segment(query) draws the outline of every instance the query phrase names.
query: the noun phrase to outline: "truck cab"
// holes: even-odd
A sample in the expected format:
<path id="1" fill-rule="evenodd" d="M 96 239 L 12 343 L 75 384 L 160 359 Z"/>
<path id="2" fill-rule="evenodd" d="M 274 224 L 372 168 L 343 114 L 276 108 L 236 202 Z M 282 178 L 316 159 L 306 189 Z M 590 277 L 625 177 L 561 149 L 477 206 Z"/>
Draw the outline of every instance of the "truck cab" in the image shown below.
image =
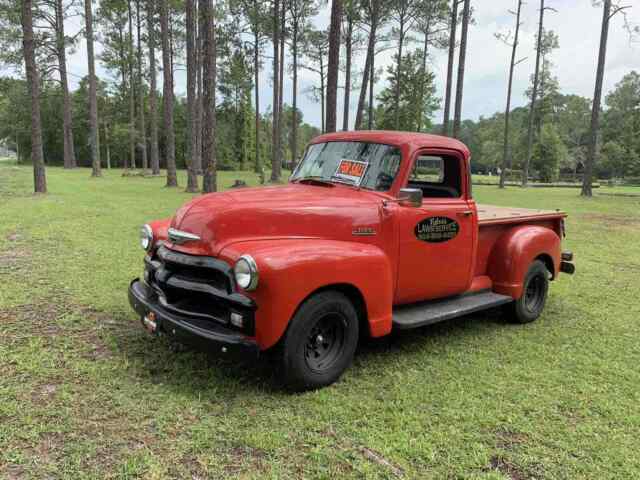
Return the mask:
<path id="1" fill-rule="evenodd" d="M 362 131 L 325 134 L 313 140 L 287 185 L 244 189 L 204 195 L 185 204 L 172 218 L 151 222 L 141 229 L 141 242 L 146 252 L 143 278 L 132 281 L 129 290 L 130 303 L 153 335 L 166 335 L 220 354 L 244 359 L 275 355 L 285 384 L 296 389 L 317 388 L 335 382 L 351 362 L 360 337 L 382 337 L 397 329 L 415 328 L 500 305 L 519 323 L 533 321 L 542 313 L 548 293 L 548 284 L 562 272 L 573 273 L 572 253 L 560 251 L 566 213 L 476 205 L 472 195 L 469 151 L 463 143 L 449 138 L 418 133 Z"/>

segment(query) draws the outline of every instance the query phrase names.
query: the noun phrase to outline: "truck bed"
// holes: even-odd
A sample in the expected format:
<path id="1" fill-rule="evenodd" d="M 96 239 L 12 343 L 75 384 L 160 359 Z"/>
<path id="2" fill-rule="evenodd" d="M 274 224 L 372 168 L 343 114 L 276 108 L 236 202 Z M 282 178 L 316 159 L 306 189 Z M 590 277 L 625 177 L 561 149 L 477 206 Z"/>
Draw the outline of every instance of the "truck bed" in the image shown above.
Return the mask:
<path id="1" fill-rule="evenodd" d="M 505 207 L 482 204 L 477 204 L 478 218 L 480 226 L 497 224 L 518 223 L 528 221 L 557 219 L 567 217 L 566 213 L 561 211 L 533 209 L 510 207 Z"/>

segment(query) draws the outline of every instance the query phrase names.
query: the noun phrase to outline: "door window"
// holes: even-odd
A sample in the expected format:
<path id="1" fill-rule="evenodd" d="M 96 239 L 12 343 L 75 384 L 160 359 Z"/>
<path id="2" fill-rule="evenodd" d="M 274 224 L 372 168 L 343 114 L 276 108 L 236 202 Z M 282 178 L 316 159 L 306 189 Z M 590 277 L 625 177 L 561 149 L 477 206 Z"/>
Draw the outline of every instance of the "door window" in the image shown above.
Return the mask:
<path id="1" fill-rule="evenodd" d="M 408 188 L 417 188 L 423 190 L 423 198 L 458 198 L 462 195 L 460 163 L 458 158 L 454 156 L 438 155 L 431 155 L 423 154 L 416 157 L 411 173 L 408 184 Z"/>

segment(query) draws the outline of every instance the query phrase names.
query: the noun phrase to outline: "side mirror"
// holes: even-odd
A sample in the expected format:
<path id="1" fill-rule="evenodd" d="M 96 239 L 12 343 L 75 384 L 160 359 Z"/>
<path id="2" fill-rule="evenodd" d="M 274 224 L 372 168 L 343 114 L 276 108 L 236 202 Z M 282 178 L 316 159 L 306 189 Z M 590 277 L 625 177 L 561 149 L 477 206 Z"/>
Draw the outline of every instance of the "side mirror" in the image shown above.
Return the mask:
<path id="1" fill-rule="evenodd" d="M 423 198 L 423 193 L 421 189 L 411 188 L 404 188 L 400 189 L 398 198 L 401 205 L 406 206 L 414 207 L 418 207 L 422 206 Z"/>

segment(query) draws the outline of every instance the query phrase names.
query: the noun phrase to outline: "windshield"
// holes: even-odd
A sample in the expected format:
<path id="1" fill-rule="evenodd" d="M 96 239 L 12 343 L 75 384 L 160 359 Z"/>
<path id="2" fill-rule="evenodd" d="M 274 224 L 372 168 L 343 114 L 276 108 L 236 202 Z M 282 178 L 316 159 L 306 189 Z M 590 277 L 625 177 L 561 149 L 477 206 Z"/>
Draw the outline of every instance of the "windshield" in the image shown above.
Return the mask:
<path id="1" fill-rule="evenodd" d="M 396 147 L 382 144 L 346 141 L 344 142 L 329 142 L 310 145 L 305 156 L 291 178 L 292 181 L 299 181 L 307 178 L 336 183 L 343 183 L 377 191 L 386 191 L 390 189 L 398 171 L 401 158 L 400 150 Z"/>

